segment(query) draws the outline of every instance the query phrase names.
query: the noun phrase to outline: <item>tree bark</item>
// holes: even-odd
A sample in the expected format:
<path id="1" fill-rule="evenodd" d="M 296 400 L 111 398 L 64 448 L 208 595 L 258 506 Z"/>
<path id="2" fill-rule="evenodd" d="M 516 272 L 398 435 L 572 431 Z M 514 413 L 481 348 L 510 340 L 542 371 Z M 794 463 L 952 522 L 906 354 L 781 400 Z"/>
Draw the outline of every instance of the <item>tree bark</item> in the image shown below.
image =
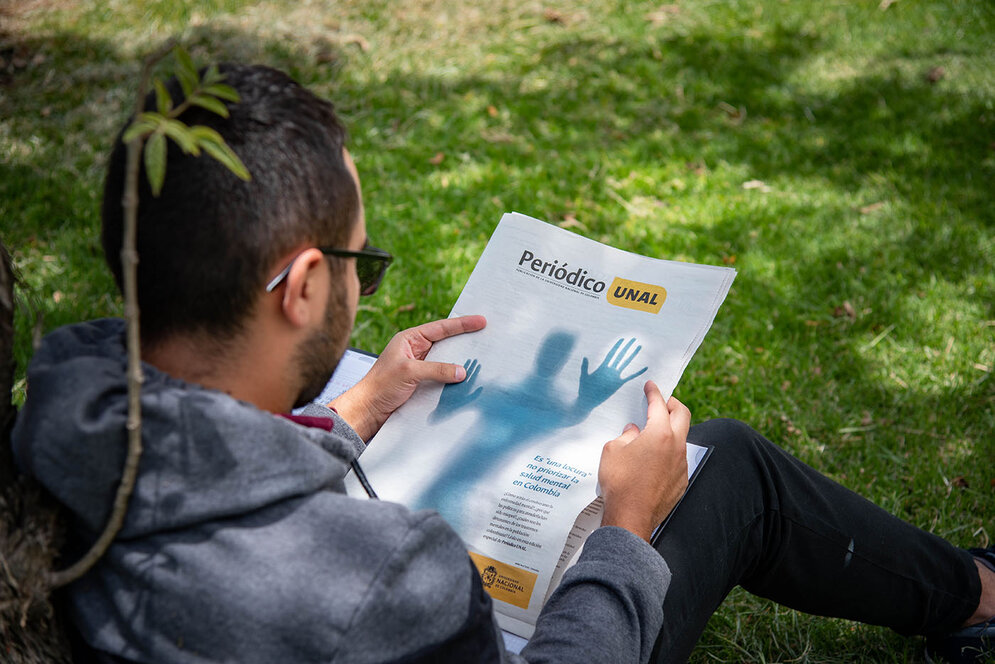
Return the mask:
<path id="1" fill-rule="evenodd" d="M 14 336 L 13 322 L 14 306 L 14 290 L 15 278 L 11 258 L 5 246 L 0 240 L 0 487 L 10 486 L 14 479 L 13 460 L 9 442 L 15 412 L 12 402 L 12 393 L 15 365 L 13 356 Z"/>

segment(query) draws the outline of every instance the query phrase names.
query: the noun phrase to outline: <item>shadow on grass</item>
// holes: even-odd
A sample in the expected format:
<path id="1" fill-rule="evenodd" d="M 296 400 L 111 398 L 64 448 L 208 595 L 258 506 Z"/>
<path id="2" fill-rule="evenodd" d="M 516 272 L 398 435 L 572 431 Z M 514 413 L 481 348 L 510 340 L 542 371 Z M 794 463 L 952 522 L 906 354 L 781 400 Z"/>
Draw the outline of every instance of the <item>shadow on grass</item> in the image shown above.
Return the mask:
<path id="1" fill-rule="evenodd" d="M 558 220 L 579 186 L 594 200 L 609 197 L 608 170 L 621 179 L 627 171 L 697 163 L 730 168 L 766 182 L 795 182 L 836 192 L 823 208 L 812 208 L 812 195 L 779 197 L 761 206 L 737 205 L 683 225 L 678 233 L 695 238 L 691 245 L 663 238 L 676 230 L 646 218 L 648 253 L 661 246 L 709 263 L 726 254 L 766 253 L 776 266 L 774 279 L 743 269 L 701 356 L 716 356 L 716 338 L 742 348 L 809 348 L 810 356 L 788 350 L 788 358 L 809 360 L 809 366 L 773 365 L 758 397 L 768 415 L 789 411 L 810 440 L 797 453 L 852 484 L 870 479 L 856 477 L 884 441 L 898 450 L 884 456 L 883 467 L 928 476 L 934 487 L 945 477 L 964 474 L 975 487 L 988 486 L 985 464 L 994 458 L 990 412 L 995 390 L 990 376 L 961 385 L 906 384 L 868 354 L 870 340 L 941 346 L 926 315 L 943 293 L 971 282 L 976 296 L 938 308 L 970 319 L 958 327 L 958 335 L 986 334 L 981 324 L 994 318 L 991 179 L 981 164 L 989 156 L 988 101 L 948 92 L 922 79 L 895 72 L 852 77 L 833 94 L 795 93 L 797 68 L 821 48 L 816 39 L 782 27 L 762 50 L 694 34 L 650 46 L 610 40 L 566 40 L 543 47 L 527 67 L 494 75 L 445 78 L 390 77 L 382 87 L 350 91 L 370 105 L 392 110 L 379 119 L 389 128 L 381 142 L 363 148 L 389 148 L 421 190 L 437 171 L 428 162 L 425 146 L 450 145 L 468 155 L 465 164 L 501 164 L 474 184 L 542 217 Z M 916 514 L 920 481 L 891 489 L 907 514 L 926 525 L 926 514 Z M 936 448 L 950 443 L 964 450 L 949 455 L 950 469 L 936 463 L 917 465 L 908 458 L 936 459 Z M 589 236 L 615 238 L 611 214 L 587 223 Z M 916 424 L 925 412 L 947 412 L 956 403 L 956 416 L 933 421 L 924 436 Z M 839 430 L 854 427 L 869 410 L 875 417 L 867 432 L 840 440 Z M 507 112 L 496 130 L 480 119 L 488 102 Z M 791 427 L 771 417 L 766 422 L 791 445 Z M 461 205 L 465 192 L 436 186 L 438 195 Z M 954 498 L 979 508 L 984 495 L 960 493 Z M 786 397 L 779 385 L 789 379 L 805 397 Z M 853 318 L 833 314 L 846 300 L 856 309 Z M 882 197 L 848 202 L 848 191 Z M 737 415 L 742 398 L 721 401 Z M 714 394 L 698 391 L 695 400 L 716 399 Z M 730 199 L 743 199 L 738 188 L 727 192 Z M 533 189 L 529 178 L 547 190 Z M 417 230 L 431 235 L 430 224 Z"/>
<path id="2" fill-rule="evenodd" d="M 0 236 L 11 249 L 23 283 L 19 294 L 22 304 L 16 318 L 15 359 L 19 368 L 18 390 L 23 391 L 24 369 L 31 355 L 37 317 L 45 331 L 82 319 L 121 314 L 121 304 L 104 261 L 99 238 L 99 212 L 106 156 L 111 142 L 135 103 L 129 87 L 136 84 L 141 63 L 121 54 L 116 45 L 100 39 L 88 39 L 74 33 L 58 33 L 40 37 L 0 32 L 0 118 L 4 118 L 3 137 L 9 153 L 0 162 Z M 208 62 L 211 43 L 223 44 L 223 59 L 268 62 L 306 78 L 294 64 L 294 49 L 285 43 L 261 44 L 238 30 L 193 29 L 187 45 L 197 58 Z M 315 45 L 324 63 L 308 73 L 335 71 L 346 58 L 333 44 L 319 40 Z"/>

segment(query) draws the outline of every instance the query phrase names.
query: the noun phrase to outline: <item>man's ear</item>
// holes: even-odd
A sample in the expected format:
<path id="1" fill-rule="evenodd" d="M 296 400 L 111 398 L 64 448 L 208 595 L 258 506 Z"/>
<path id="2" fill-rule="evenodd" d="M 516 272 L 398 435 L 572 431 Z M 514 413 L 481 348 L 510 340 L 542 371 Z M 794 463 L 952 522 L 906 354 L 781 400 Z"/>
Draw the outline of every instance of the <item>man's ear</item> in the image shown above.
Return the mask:
<path id="1" fill-rule="evenodd" d="M 281 306 L 282 313 L 288 322 L 295 327 L 306 327 L 315 319 L 324 317 L 328 294 L 329 280 L 328 270 L 324 256 L 318 249 L 310 248 L 300 253 L 293 262 L 286 279 Z"/>

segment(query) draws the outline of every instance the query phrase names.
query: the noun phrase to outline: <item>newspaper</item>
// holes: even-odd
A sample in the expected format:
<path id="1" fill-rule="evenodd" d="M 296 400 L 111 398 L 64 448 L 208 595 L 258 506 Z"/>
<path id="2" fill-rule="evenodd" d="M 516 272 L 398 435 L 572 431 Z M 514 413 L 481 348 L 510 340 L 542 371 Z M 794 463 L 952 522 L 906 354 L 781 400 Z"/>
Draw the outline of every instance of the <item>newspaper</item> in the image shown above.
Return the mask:
<path id="1" fill-rule="evenodd" d="M 454 385 L 424 385 L 388 419 L 361 458 L 363 469 L 382 499 L 439 511 L 464 541 L 491 597 L 502 629 L 529 639 L 543 604 L 601 517 L 597 472 L 603 443 L 618 436 L 627 422 L 645 423 L 646 404 L 642 389 L 645 379 L 654 379 L 667 399 L 706 333 L 735 276 L 735 270 L 648 258 L 613 248 L 519 213 L 504 214 L 449 316 L 483 314 L 488 320 L 485 330 L 444 340 L 433 347 L 427 359 L 465 365 L 468 378 Z M 688 444 L 689 475 L 700 465 L 707 449 Z M 349 493 L 362 494 L 356 482 Z"/>
<path id="2" fill-rule="evenodd" d="M 372 367 L 378 356 L 365 350 L 349 347 L 345 352 L 336 366 L 332 376 L 320 393 L 313 401 L 320 404 L 328 404 L 361 380 Z M 295 414 L 301 414 L 304 410 L 304 406 L 294 410 Z"/>

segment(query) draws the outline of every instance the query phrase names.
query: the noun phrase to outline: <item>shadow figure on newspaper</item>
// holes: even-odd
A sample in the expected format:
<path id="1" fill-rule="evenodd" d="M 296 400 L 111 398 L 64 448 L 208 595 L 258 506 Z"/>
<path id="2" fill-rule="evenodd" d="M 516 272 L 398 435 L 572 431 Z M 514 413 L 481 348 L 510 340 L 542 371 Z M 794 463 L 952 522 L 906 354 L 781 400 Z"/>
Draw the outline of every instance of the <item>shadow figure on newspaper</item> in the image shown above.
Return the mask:
<path id="1" fill-rule="evenodd" d="M 554 389 L 555 378 L 565 365 L 577 340 L 576 334 L 555 330 L 545 337 L 537 352 L 532 372 L 517 384 L 477 386 L 481 365 L 474 359 L 465 361 L 466 379 L 460 383 L 445 385 L 437 406 L 429 416 L 429 421 L 435 423 L 465 409 L 476 408 L 480 416 L 442 472 L 422 493 L 415 503 L 417 507 L 436 509 L 459 534 L 463 535 L 464 503 L 479 480 L 501 465 L 504 460 L 522 446 L 555 430 L 578 424 L 626 383 L 644 373 L 647 366 L 624 378 L 622 374 L 642 349 L 633 339 L 617 341 L 597 368 L 590 373 L 588 357 L 582 359 L 577 397 L 571 402 L 565 401 Z"/>

